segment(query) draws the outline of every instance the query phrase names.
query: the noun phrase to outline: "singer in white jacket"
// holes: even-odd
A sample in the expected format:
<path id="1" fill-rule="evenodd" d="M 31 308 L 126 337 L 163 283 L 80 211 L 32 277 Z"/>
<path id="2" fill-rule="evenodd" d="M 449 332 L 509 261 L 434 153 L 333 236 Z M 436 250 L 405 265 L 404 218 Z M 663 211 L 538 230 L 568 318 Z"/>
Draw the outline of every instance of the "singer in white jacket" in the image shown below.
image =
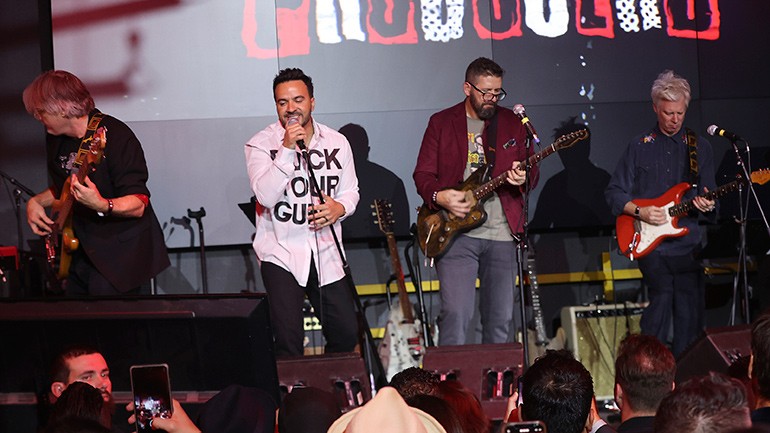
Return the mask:
<path id="1" fill-rule="evenodd" d="M 346 138 L 336 131 L 313 120 L 311 115 L 314 105 L 312 80 L 298 68 L 280 70 L 272 85 L 279 120 L 253 136 L 246 144 L 245 153 L 251 188 L 256 197 L 256 234 L 253 243 L 268 296 L 277 356 L 298 356 L 303 354 L 304 331 L 302 307 L 306 294 L 323 328 L 327 352 L 348 352 L 354 349 L 359 335 L 351 288 L 345 283 L 343 266 L 331 230 L 341 239 L 341 220 L 354 212 L 359 199 L 358 185 L 351 148 Z M 306 153 L 323 199 L 323 204 L 311 186 L 311 179 L 305 159 Z"/>

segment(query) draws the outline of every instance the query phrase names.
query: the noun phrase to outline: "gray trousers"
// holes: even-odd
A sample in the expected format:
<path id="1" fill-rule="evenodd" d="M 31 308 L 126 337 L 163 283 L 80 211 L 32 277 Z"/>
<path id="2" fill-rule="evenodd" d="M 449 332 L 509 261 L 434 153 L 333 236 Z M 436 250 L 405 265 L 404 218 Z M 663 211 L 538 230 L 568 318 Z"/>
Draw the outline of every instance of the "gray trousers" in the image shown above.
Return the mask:
<path id="1" fill-rule="evenodd" d="M 457 345 L 466 344 L 470 325 L 475 311 L 476 279 L 480 279 L 479 298 L 482 331 L 482 344 L 502 343 L 512 341 L 511 330 L 521 327 L 519 296 L 514 285 L 517 271 L 516 260 L 516 245 L 514 241 L 494 241 L 474 238 L 461 234 L 454 241 L 446 253 L 437 260 L 436 265 L 440 286 L 441 308 L 439 318 L 439 345 Z"/>

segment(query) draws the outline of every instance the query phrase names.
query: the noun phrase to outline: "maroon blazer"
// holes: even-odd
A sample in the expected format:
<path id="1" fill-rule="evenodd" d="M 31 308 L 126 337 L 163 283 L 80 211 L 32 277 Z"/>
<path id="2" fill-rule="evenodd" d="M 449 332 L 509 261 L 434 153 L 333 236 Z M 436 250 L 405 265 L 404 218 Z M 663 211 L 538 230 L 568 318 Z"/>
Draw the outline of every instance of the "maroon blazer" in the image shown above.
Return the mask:
<path id="1" fill-rule="evenodd" d="M 433 193 L 462 183 L 468 156 L 467 124 L 465 106 L 465 101 L 432 115 L 424 135 L 413 176 L 418 192 L 428 206 L 435 209 L 436 205 L 432 203 Z M 496 176 L 512 168 L 514 162 L 526 159 L 526 131 L 518 117 L 509 109 L 498 106 L 496 115 L 497 121 L 496 160 L 492 176 Z M 524 220 L 521 217 L 523 204 L 521 187 L 512 185 L 506 182 L 496 190 L 500 199 L 512 233 L 521 233 Z M 538 166 L 533 166 L 530 172 L 530 187 L 534 188 L 539 177 Z M 486 136 L 490 123 L 487 119 L 482 134 L 482 139 L 486 149 L 488 141 Z M 530 148 L 529 155 L 533 154 L 535 149 Z"/>

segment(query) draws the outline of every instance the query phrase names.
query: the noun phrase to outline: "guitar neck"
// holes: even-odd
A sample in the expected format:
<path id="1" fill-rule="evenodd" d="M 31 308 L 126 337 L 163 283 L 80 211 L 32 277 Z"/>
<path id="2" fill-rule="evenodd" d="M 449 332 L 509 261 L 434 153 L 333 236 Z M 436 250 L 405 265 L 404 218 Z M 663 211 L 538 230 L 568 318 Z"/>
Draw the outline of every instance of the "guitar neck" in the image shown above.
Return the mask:
<path id="1" fill-rule="evenodd" d="M 540 345 L 547 343 L 547 338 L 542 308 L 540 302 L 539 286 L 535 269 L 535 262 L 534 257 L 530 256 L 527 260 L 527 270 L 530 283 L 530 291 L 533 314 L 533 318 L 537 339 L 536 343 Z"/>
<path id="2" fill-rule="evenodd" d="M 716 189 L 700 195 L 702 197 L 708 200 L 713 200 L 735 190 L 745 182 L 737 180 L 721 186 Z M 670 216 L 681 216 L 691 211 L 694 207 L 694 199 L 690 199 L 670 207 L 668 212 Z"/>
<path id="3" fill-rule="evenodd" d="M 404 276 L 399 257 L 395 237 L 391 231 L 386 234 L 392 269 L 396 276 L 398 289 L 400 307 L 401 307 L 404 319 L 408 323 L 414 323 L 414 318 L 413 309 L 407 293 Z"/>
<path id="4" fill-rule="evenodd" d="M 496 189 L 506 182 L 507 178 L 507 171 L 497 176 L 473 190 L 474 197 L 478 200 L 482 200 L 488 197 Z M 556 152 L 556 148 L 553 143 L 551 145 L 537 153 L 532 155 L 524 161 L 519 162 L 518 169 L 523 169 L 527 166 L 534 166 L 547 157 Z"/>
<path id="5" fill-rule="evenodd" d="M 65 182 L 64 187 L 60 196 L 58 209 L 54 219 L 58 229 L 64 227 L 66 219 L 67 219 L 71 212 L 74 204 L 74 198 L 70 193 L 69 188 L 70 182 Z M 83 183 L 87 174 L 89 165 L 85 162 L 81 162 L 77 172 L 75 174 L 78 182 Z"/>

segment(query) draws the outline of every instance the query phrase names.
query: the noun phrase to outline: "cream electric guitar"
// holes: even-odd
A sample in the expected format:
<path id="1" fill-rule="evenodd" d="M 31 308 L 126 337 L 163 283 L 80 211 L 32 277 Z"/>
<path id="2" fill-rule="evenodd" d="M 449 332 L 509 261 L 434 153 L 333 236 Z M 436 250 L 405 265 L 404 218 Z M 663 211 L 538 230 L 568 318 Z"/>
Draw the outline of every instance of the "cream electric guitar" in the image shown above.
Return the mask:
<path id="1" fill-rule="evenodd" d="M 405 284 L 405 280 L 398 253 L 395 237 L 392 229 L 393 223 L 391 204 L 385 200 L 375 200 L 372 206 L 377 223 L 387 240 L 392 269 L 395 274 L 398 288 L 398 300 L 391 305 L 390 315 L 386 327 L 385 334 L 378 350 L 388 381 L 397 373 L 409 367 L 420 367 L 425 350 L 421 321 L 415 317 L 413 306 L 409 299 Z"/>

